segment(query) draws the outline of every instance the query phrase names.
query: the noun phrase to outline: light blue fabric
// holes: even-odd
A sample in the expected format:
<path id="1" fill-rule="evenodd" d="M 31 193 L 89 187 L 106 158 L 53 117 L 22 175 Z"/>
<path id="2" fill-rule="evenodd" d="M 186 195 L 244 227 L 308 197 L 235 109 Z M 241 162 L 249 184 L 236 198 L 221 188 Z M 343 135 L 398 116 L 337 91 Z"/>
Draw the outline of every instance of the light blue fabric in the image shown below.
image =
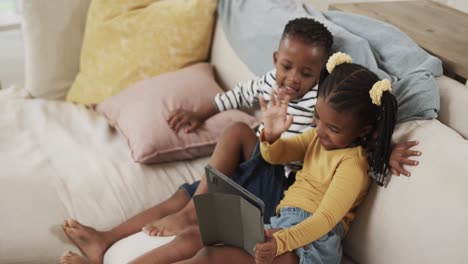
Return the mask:
<path id="1" fill-rule="evenodd" d="M 341 241 L 344 236 L 343 224 L 340 222 L 329 232 L 311 243 L 295 250 L 295 253 L 298 255 L 300 264 L 340 264 L 342 257 L 342 250 Z M 277 217 L 272 217 L 270 221 L 271 223 L 267 228 L 288 228 L 298 224 L 313 215 L 312 214 L 296 207 L 285 207 L 280 209 L 280 215 Z"/>
<path id="2" fill-rule="evenodd" d="M 335 11 L 325 12 L 325 17 L 354 35 L 358 36 L 367 41 L 378 66 L 383 71 L 377 72 L 377 68 L 371 67 L 369 69 L 377 73 L 380 78 L 387 78 L 392 80 L 393 93 L 396 97 L 399 105 L 399 109 L 397 119 L 400 121 L 405 121 L 417 118 L 422 119 L 427 119 L 436 118 L 440 107 L 440 100 L 438 86 L 434 77 L 442 75 L 443 71 L 440 59 L 430 55 L 416 44 L 412 39 L 395 27 L 384 22 L 355 14 Z"/>
<path id="3" fill-rule="evenodd" d="M 405 34 L 396 28 L 380 21 L 352 14 L 330 11 L 323 14 L 310 5 L 297 0 L 218 0 L 218 15 L 229 42 L 243 62 L 257 75 L 263 74 L 272 68 L 273 64 L 272 54 L 277 48 L 284 27 L 289 20 L 299 17 L 311 17 L 323 23 L 332 33 L 334 37 L 333 51 L 342 51 L 351 55 L 355 63 L 365 66 L 374 72 L 381 78 L 390 79 L 399 105 L 397 120 L 402 121 L 437 118 L 440 102 L 437 84 L 434 77 L 442 74 L 442 64 L 440 60 L 430 55 L 422 49 Z"/>

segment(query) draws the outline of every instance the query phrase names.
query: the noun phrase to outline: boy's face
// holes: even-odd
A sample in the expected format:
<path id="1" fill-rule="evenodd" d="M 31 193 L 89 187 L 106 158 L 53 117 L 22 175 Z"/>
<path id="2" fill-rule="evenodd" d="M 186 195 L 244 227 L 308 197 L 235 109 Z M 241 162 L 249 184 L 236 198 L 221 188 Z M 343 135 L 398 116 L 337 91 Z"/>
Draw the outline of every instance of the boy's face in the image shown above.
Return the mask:
<path id="1" fill-rule="evenodd" d="M 292 37 L 287 37 L 280 42 L 279 50 L 274 53 L 273 57 L 276 70 L 276 80 L 278 87 L 278 92 L 281 97 L 288 96 L 293 100 L 301 98 L 312 88 L 318 83 L 321 70 L 325 66 L 327 59 L 327 54 L 324 47 L 306 43 Z"/>

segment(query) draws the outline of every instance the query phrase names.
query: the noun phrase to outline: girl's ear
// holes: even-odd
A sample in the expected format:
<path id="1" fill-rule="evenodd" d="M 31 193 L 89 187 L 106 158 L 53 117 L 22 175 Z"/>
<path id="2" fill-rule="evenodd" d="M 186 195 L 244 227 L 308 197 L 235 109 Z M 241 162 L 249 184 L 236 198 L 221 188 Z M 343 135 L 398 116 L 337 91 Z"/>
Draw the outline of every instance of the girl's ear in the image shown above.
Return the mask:
<path id="1" fill-rule="evenodd" d="M 278 52 L 279 51 L 275 51 L 273 54 L 273 60 L 275 66 L 277 62 Z"/>
<path id="2" fill-rule="evenodd" d="M 359 137 L 361 137 L 361 138 L 365 136 L 370 134 L 372 130 L 372 126 L 370 125 L 366 125 L 368 126 L 363 126 L 365 127 L 361 128 L 360 134 L 359 132 Z"/>

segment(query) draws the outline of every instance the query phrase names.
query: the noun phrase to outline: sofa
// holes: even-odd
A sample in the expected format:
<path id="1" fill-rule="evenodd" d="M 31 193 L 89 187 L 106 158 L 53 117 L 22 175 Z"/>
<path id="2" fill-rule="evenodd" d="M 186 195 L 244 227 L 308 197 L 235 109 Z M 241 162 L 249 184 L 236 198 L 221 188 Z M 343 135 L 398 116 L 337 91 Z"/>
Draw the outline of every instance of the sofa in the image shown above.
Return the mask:
<path id="1" fill-rule="evenodd" d="M 98 229 L 108 229 L 124 221 L 139 212 L 167 198 L 183 183 L 201 178 L 209 157 L 150 165 L 135 163 L 130 157 L 126 140 L 117 132 L 111 128 L 104 117 L 80 105 L 69 103 L 55 93 L 39 93 L 39 88 L 51 86 L 67 88 L 71 85 L 79 69 L 79 59 L 89 0 L 47 1 L 23 0 L 22 4 L 26 73 L 26 87 L 12 90 L 2 90 L 0 94 L 0 141 L 0 212 L 0 263 L 58 263 L 60 255 L 67 250 L 79 251 L 60 229 L 64 219 L 73 218 Z M 408 167 L 412 177 L 394 176 L 386 187 L 371 186 L 368 196 L 358 209 L 350 231 L 344 241 L 344 263 L 465 263 L 468 258 L 468 210 L 466 204 L 468 197 L 468 123 L 464 113 L 468 112 L 468 87 L 445 76 L 437 77 L 440 95 L 440 111 L 437 119 L 408 121 L 397 125 L 393 141 L 419 140 L 420 144 L 415 149 L 422 151 L 417 167 Z M 227 90 L 239 81 L 249 79 L 255 76 L 231 48 L 220 23 L 216 23 L 208 61 L 214 65 L 218 83 Z M 167 239 L 151 238 L 139 233 L 116 243 L 105 255 L 105 263 L 123 263 L 157 245 L 165 243 Z"/>

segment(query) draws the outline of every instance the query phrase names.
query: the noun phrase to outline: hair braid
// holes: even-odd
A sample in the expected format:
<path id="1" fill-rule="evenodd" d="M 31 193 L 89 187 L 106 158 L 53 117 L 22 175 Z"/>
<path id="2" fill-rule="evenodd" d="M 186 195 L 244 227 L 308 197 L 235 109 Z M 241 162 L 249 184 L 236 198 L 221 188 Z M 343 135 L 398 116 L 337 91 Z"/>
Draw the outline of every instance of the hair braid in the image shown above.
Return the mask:
<path id="1" fill-rule="evenodd" d="M 389 160 L 391 152 L 391 143 L 392 135 L 396 122 L 397 102 L 394 96 L 389 92 L 384 92 L 381 99 L 380 116 L 377 122 L 376 133 L 368 152 L 369 157 L 370 173 L 379 185 L 382 186 L 386 184 L 388 180 Z"/>

